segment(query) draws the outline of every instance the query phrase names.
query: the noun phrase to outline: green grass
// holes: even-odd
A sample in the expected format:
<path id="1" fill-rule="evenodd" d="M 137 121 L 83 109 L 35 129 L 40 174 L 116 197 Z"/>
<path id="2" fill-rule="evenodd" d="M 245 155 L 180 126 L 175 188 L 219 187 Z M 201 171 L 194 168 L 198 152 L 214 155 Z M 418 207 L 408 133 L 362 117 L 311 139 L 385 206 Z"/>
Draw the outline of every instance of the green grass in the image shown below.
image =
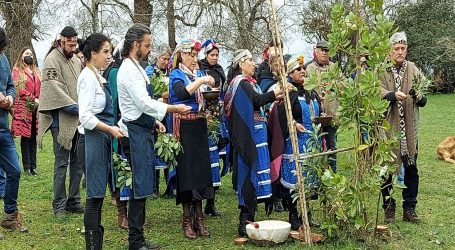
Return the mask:
<path id="1" fill-rule="evenodd" d="M 445 137 L 455 135 L 454 123 L 455 119 L 455 95 L 430 95 L 427 107 L 421 109 L 421 118 L 418 167 L 420 172 L 420 191 L 418 200 L 417 211 L 423 222 L 419 225 L 401 222 L 401 208 L 397 209 L 397 221 L 393 228 L 391 237 L 386 241 L 377 241 L 373 246 L 352 240 L 326 242 L 322 245 L 314 247 L 314 249 L 372 249 L 455 249 L 455 200 L 455 166 L 438 160 L 436 153 L 436 147 Z M 21 177 L 19 194 L 19 206 L 24 218 L 24 225 L 29 228 L 29 233 L 24 234 L 0 230 L 6 237 L 6 241 L 0 241 L 0 249 L 85 249 L 84 237 L 79 231 L 83 226 L 83 215 L 70 215 L 60 220 L 53 216 L 51 205 L 53 194 L 53 158 L 51 138 L 47 135 L 44 149 L 38 153 L 38 176 L 29 177 L 24 175 Z M 181 226 L 182 208 L 175 205 L 175 200 L 161 198 L 148 200 L 145 233 L 147 238 L 160 244 L 166 249 L 243 249 L 234 245 L 233 240 L 236 236 L 238 219 L 237 196 L 232 190 L 230 176 L 225 176 L 217 197 L 217 206 L 223 213 L 222 218 L 208 218 L 207 222 L 212 236 L 208 239 L 186 240 L 182 233 Z M 127 249 L 127 232 L 117 226 L 116 208 L 106 199 L 103 208 L 103 224 L 105 228 L 104 249 Z M 290 241 L 277 249 L 300 249 L 301 245 Z M 340 157 L 340 171 L 348 173 L 351 169 L 345 166 L 347 154 Z M 263 210 L 263 205 L 260 205 L 256 220 L 267 219 Z M 287 220 L 287 213 L 274 213 L 271 218 Z M 347 145 L 348 136 L 345 134 L 340 136 L 340 145 Z M 244 249 L 256 249 L 254 245 L 248 244 Z M 436 240 L 440 241 L 441 245 L 435 244 Z M 165 185 L 161 185 L 162 193 Z"/>

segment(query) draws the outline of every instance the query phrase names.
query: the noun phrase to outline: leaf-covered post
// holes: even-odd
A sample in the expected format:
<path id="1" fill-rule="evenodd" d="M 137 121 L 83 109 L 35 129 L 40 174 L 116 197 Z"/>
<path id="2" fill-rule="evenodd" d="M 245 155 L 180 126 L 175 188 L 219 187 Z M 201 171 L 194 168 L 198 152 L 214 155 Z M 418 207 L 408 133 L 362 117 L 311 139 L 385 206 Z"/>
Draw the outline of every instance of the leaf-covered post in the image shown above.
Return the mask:
<path id="1" fill-rule="evenodd" d="M 272 36 L 279 60 L 280 66 L 279 77 L 279 81 L 284 94 L 284 103 L 286 112 L 287 122 L 292 144 L 294 161 L 296 166 L 297 180 L 297 188 L 299 195 L 300 204 L 300 208 L 302 215 L 302 227 L 299 229 L 303 234 L 305 238 L 305 243 L 310 246 L 312 245 L 311 232 L 309 224 L 305 194 L 304 183 L 304 179 L 302 175 L 302 169 L 301 164 L 299 160 L 299 154 L 298 141 L 295 127 L 293 121 L 292 110 L 290 101 L 289 92 L 287 88 L 287 83 L 283 53 L 281 46 L 281 41 L 280 32 L 278 27 L 278 23 L 276 15 L 275 6 L 273 0 L 270 0 L 271 18 L 270 22 L 271 24 L 271 28 Z"/>

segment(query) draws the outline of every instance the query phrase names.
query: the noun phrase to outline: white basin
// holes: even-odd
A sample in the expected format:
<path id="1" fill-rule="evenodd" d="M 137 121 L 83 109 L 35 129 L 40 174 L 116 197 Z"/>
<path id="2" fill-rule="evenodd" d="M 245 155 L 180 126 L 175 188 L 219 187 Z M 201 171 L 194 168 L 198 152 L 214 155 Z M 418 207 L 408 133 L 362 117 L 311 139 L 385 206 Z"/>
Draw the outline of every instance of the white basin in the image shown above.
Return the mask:
<path id="1" fill-rule="evenodd" d="M 251 224 L 246 224 L 246 229 L 248 237 L 254 240 L 264 240 L 271 241 L 276 243 L 280 243 L 286 241 L 288 237 L 291 226 L 291 224 L 287 222 L 275 220 L 267 220 L 263 221 L 259 221 L 255 222 L 260 226 L 257 228 Z"/>

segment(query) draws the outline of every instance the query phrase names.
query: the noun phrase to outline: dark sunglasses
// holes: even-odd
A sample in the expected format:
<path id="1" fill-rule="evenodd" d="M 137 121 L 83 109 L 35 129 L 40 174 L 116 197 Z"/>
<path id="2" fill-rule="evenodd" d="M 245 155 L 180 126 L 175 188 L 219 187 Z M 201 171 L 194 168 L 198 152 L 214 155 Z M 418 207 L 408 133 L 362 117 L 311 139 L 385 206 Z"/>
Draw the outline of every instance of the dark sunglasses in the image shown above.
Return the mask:
<path id="1" fill-rule="evenodd" d="M 293 70 L 296 71 L 300 71 L 303 70 L 301 69 L 306 70 L 306 67 L 302 66 L 299 67 Z"/>

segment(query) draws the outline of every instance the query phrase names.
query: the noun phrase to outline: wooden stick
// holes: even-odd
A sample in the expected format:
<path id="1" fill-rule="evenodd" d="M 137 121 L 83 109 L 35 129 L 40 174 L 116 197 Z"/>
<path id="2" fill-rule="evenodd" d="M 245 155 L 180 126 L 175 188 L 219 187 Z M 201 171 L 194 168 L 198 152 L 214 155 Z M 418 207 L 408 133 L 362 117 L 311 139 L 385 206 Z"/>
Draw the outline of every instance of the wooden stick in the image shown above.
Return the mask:
<path id="1" fill-rule="evenodd" d="M 298 161 L 299 157 L 299 153 L 298 142 L 296 131 L 293 121 L 292 110 L 291 106 L 289 93 L 287 87 L 287 83 L 284 59 L 281 44 L 280 32 L 278 26 L 278 22 L 275 9 L 273 0 L 270 0 L 271 18 L 271 30 L 272 36 L 276 50 L 279 59 L 280 67 L 279 78 L 280 84 L 284 94 L 284 101 L 289 132 L 290 134 L 293 151 L 293 154 L 296 165 L 297 181 L 297 188 L 299 193 L 300 207 L 302 215 L 302 227 L 299 229 L 303 231 L 305 237 L 306 243 L 310 246 L 312 245 L 311 234 L 311 230 L 309 224 L 306 200 L 304 186 L 304 182 L 302 174 L 302 170 L 300 162 Z"/>
<path id="2" fill-rule="evenodd" d="M 346 147 L 348 148 L 344 148 L 333 150 L 331 150 L 319 153 L 313 154 L 300 154 L 299 157 L 299 161 L 302 161 L 306 159 L 318 157 L 326 155 L 336 154 L 337 153 L 343 152 L 350 151 L 355 149 L 355 147 Z"/>

